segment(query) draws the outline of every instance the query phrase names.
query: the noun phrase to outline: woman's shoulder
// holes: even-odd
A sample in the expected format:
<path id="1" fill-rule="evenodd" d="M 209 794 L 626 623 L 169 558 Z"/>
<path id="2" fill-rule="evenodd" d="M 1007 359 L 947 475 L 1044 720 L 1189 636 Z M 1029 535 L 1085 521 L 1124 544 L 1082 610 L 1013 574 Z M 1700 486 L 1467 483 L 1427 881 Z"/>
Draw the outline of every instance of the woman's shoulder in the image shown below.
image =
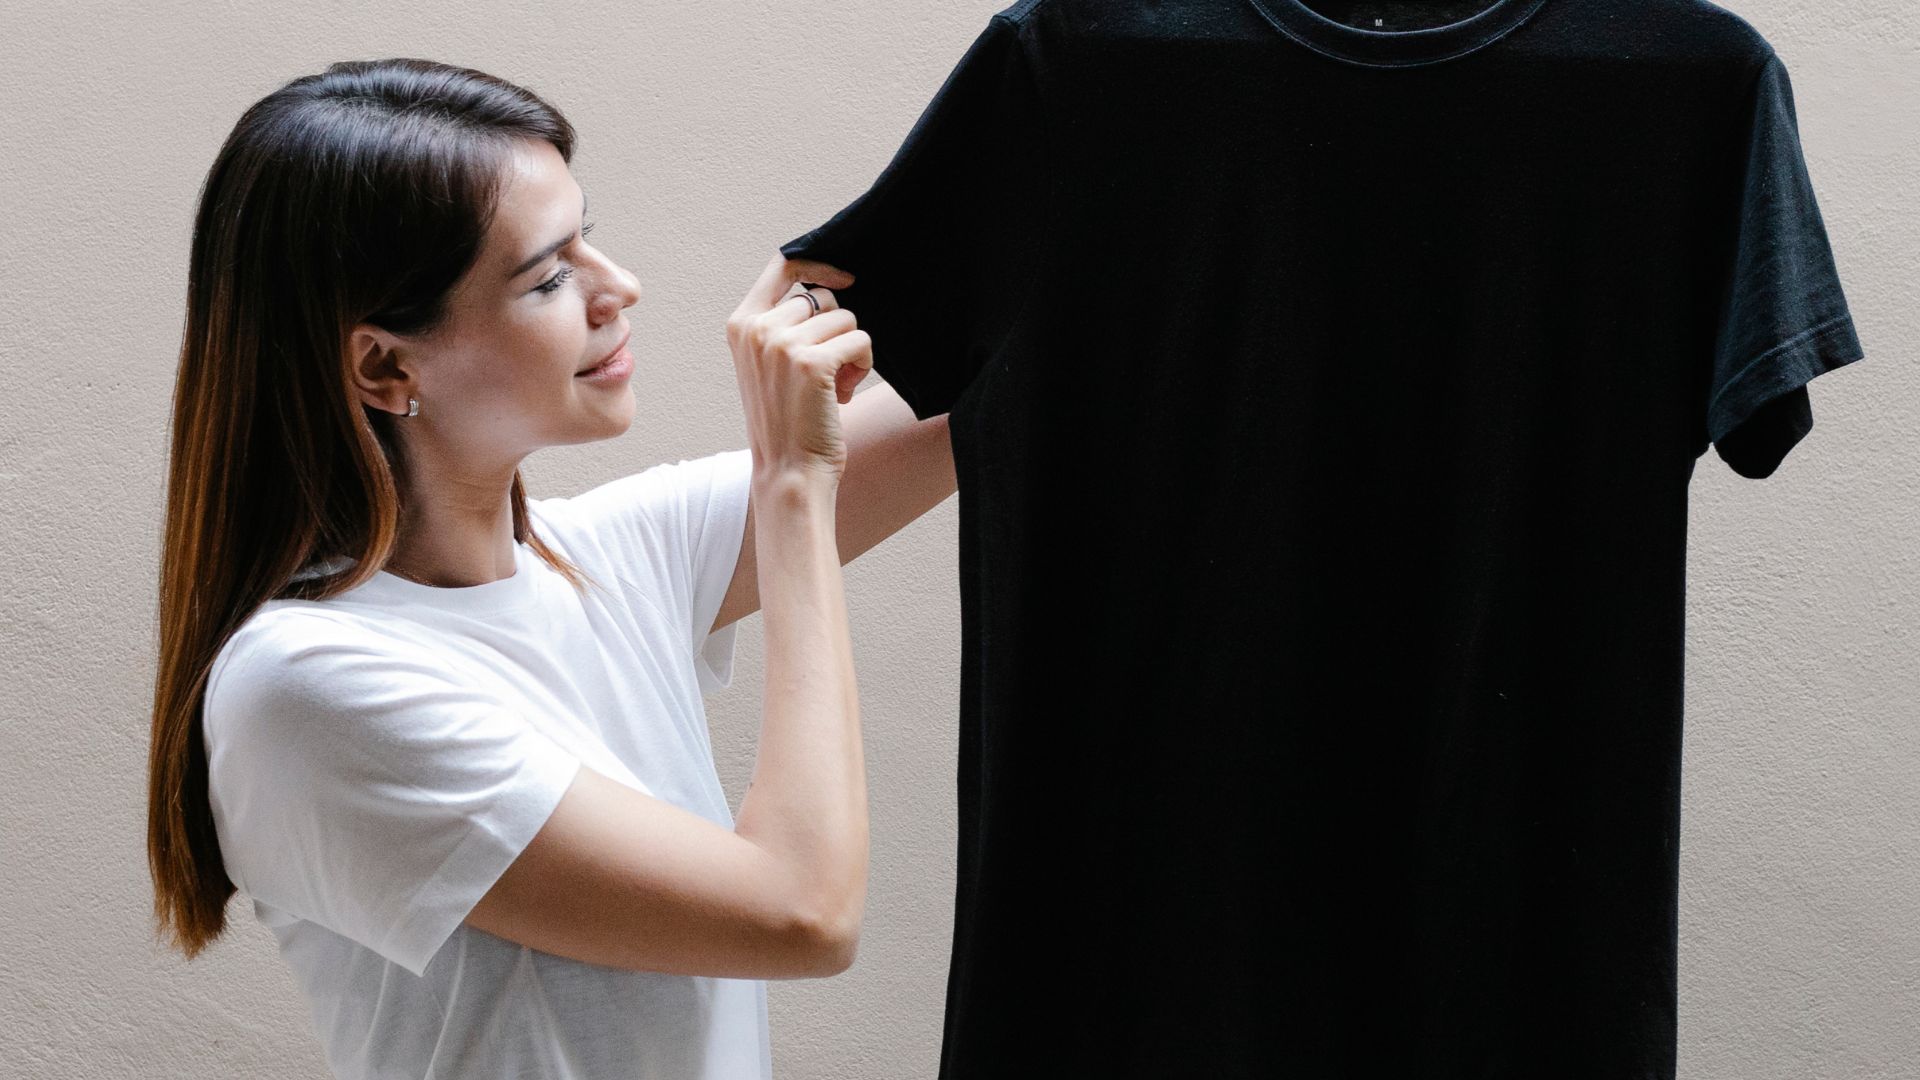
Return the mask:
<path id="1" fill-rule="evenodd" d="M 222 653 L 228 657 L 236 653 L 285 655 L 317 642 L 353 641 L 358 642 L 380 641 L 402 644 L 404 640 L 392 632 L 375 613 L 357 610 L 353 606 L 326 601 L 285 598 L 268 600 L 243 620 L 223 646 Z"/>
<path id="2" fill-rule="evenodd" d="M 749 497 L 752 463 L 748 447 L 657 464 L 601 483 L 574 495 L 529 500 L 529 511 L 543 537 L 570 559 L 603 563 L 610 571 L 626 576 L 656 572 L 675 580 L 688 576 L 701 553 L 702 540 L 711 521 L 743 517 Z"/>
<path id="3" fill-rule="evenodd" d="M 287 700 L 311 693 L 337 696 L 352 689 L 349 680 L 360 672 L 377 673 L 368 658 L 386 660 L 384 665 L 430 663 L 432 658 L 419 656 L 419 645 L 381 625 L 377 618 L 322 601 L 279 599 L 265 602 L 236 628 L 219 649 L 210 668 L 205 691 L 205 713 L 210 723 L 216 716 L 255 712 L 263 700 Z"/>
<path id="4" fill-rule="evenodd" d="M 530 510 L 554 525 L 580 529 L 633 527 L 642 523 L 657 528 L 681 527 L 690 511 L 697 513 L 721 491 L 747 488 L 752 466 L 749 448 L 741 448 L 663 462 L 603 482 L 574 495 L 529 499 Z"/>

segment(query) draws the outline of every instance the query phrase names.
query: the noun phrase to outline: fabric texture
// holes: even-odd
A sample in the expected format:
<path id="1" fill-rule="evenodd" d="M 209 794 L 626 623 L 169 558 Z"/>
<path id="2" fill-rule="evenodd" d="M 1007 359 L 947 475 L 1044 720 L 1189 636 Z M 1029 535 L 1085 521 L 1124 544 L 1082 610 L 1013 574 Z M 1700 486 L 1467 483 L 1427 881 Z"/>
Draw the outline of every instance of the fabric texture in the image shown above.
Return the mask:
<path id="1" fill-rule="evenodd" d="M 1709 445 L 1741 477 L 1768 477 L 1812 428 L 1808 381 L 1862 356 L 1805 164 L 1785 65 L 1752 24 L 1702 0 L 1024 0 L 989 17 L 869 189 L 781 250 L 852 272 L 838 299 L 872 335 L 875 368 L 922 418 L 947 412 L 959 482 L 961 658 L 957 890 L 940 1073 L 943 1080 L 1030 1076 L 1674 1077 L 1686 529 L 1689 480 Z"/>
<path id="2" fill-rule="evenodd" d="M 543 825 L 583 765 L 731 829 L 732 815 L 714 767 L 701 694 L 730 685 L 736 623 L 709 633 L 739 558 L 750 492 L 751 452 L 742 449 L 650 468 L 571 497 L 528 500 L 536 533 L 603 585 L 582 596 L 523 544 L 515 544 L 515 574 L 477 587 L 439 589 L 383 572 L 327 601 L 272 600 L 225 643 L 210 673 L 203 718 L 216 832 L 229 875 L 275 938 L 308 1002 L 330 1068 L 339 1077 L 769 1080 L 771 1071 L 764 982 L 617 970 L 539 952 L 466 925 L 463 919 Z"/>

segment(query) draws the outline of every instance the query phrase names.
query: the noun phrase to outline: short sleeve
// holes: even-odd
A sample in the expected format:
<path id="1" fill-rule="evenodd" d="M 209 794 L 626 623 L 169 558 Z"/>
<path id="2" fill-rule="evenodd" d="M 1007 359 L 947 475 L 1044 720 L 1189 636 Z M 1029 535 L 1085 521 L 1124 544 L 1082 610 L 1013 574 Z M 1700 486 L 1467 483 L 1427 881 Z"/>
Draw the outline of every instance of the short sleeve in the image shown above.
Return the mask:
<path id="1" fill-rule="evenodd" d="M 1013 326 L 1024 306 L 1045 240 L 1050 164 L 1031 3 L 991 16 L 868 190 L 821 225 L 781 246 L 785 256 L 823 261 L 852 273 L 856 282 L 834 293 L 872 338 L 873 366 L 922 420 L 948 412 Z"/>
<path id="2" fill-rule="evenodd" d="M 1813 425 L 1807 386 L 1814 377 L 1863 357 L 1802 151 L 1789 76 L 1779 56 L 1771 52 L 1741 103 L 1736 207 L 1705 416 L 1707 436 L 1734 471 L 1749 478 L 1766 478 Z"/>
<path id="3" fill-rule="evenodd" d="M 349 938 L 417 975 L 549 818 L 581 765 L 578 759 L 496 700 L 447 676 L 431 656 L 330 618 L 286 614 L 248 623 L 227 645 L 210 674 L 202 719 L 216 832 L 230 879 L 253 898 Z"/>
<path id="4" fill-rule="evenodd" d="M 571 498 L 541 501 L 544 508 L 560 507 L 570 525 L 594 536 L 625 588 L 645 594 L 638 602 L 664 606 L 691 650 L 701 691 L 707 695 L 730 685 L 738 621 L 714 631 L 712 627 L 739 563 L 751 495 L 752 460 L 750 447 L 665 463 L 607 482 Z"/>

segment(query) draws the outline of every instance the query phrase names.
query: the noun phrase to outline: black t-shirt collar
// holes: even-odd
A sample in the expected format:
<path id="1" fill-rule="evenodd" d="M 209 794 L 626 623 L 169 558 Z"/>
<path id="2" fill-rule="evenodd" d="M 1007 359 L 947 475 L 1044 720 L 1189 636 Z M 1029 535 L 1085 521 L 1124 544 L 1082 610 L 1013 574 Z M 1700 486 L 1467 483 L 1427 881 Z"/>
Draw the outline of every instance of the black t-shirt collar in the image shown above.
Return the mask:
<path id="1" fill-rule="evenodd" d="M 1249 0 L 1282 32 L 1314 50 L 1343 60 L 1373 66 L 1412 66 L 1456 57 L 1488 45 L 1522 23 L 1547 0 L 1491 0 L 1477 15 L 1436 27 L 1403 31 L 1373 30 L 1339 23 L 1317 12 L 1301 0 Z"/>

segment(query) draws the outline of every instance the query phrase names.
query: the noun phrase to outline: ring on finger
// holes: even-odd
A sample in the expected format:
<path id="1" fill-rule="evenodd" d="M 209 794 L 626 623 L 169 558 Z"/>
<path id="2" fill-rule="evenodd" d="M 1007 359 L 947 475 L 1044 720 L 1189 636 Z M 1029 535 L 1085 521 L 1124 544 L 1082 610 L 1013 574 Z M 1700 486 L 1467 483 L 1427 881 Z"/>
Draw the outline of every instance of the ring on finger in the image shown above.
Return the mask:
<path id="1" fill-rule="evenodd" d="M 806 299 L 811 306 L 811 315 L 818 315 L 821 310 L 820 302 L 810 289 L 803 287 L 802 291 L 792 295 Z"/>

